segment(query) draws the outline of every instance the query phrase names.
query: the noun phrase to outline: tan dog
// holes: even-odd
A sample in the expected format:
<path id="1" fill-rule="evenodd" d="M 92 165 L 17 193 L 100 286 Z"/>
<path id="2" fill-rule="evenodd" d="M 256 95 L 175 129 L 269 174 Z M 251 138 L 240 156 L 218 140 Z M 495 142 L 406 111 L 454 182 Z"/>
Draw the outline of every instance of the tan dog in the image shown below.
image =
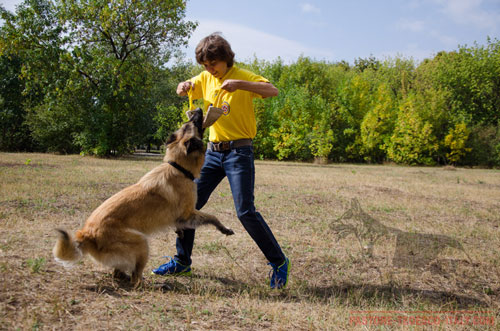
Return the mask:
<path id="1" fill-rule="evenodd" d="M 192 179 L 199 176 L 204 160 L 205 148 L 201 139 L 203 132 L 203 112 L 199 109 L 192 113 L 191 119 L 172 135 L 167 142 L 167 149 L 163 164 L 155 168 L 140 179 L 138 183 L 124 189 L 111 197 L 98 207 L 90 216 L 82 229 L 77 231 L 74 239 L 64 230 L 58 230 L 61 235 L 52 251 L 57 261 L 76 262 L 85 254 L 89 254 L 99 262 L 114 269 L 113 276 L 123 278 L 130 271 L 132 275 L 131 280 L 135 288 L 142 284 L 142 274 L 148 260 L 149 251 L 148 236 L 174 226 L 181 235 L 182 229 L 195 228 L 201 225 L 212 224 L 221 232 L 227 235 L 234 234 L 232 230 L 227 228 L 214 216 L 195 210 L 195 204 L 197 199 L 196 186 Z"/>

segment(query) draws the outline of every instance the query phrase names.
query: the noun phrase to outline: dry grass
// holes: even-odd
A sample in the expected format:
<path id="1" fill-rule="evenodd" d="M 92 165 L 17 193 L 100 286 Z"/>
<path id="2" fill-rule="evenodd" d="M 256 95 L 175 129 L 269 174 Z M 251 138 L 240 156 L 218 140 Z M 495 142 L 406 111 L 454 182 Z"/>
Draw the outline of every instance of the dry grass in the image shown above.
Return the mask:
<path id="1" fill-rule="evenodd" d="M 1 154 L 0 158 L 0 329 L 68 329 L 81 330 L 138 329 L 247 330 L 266 329 L 329 330 L 352 329 L 354 316 L 368 317 L 367 311 L 391 311 L 385 316 L 412 317 L 423 311 L 460 311 L 462 316 L 467 316 L 467 311 L 480 311 L 493 325 L 441 323 L 437 328 L 445 330 L 498 329 L 500 325 L 498 312 L 500 299 L 500 171 L 494 170 L 346 165 L 318 165 L 276 162 L 257 162 L 256 203 L 292 262 L 292 277 L 288 289 L 279 292 L 267 289 L 269 266 L 236 217 L 228 184 L 225 180 L 214 193 L 205 210 L 218 215 L 224 224 L 236 231 L 236 236 L 226 237 L 210 228 L 199 229 L 193 255 L 193 277 L 164 278 L 145 274 L 145 287 L 136 291 L 126 284 L 112 282 L 109 272 L 87 258 L 73 269 L 65 269 L 54 262 L 50 253 L 56 237 L 53 228 L 60 227 L 75 231 L 94 209 L 108 197 L 134 182 L 159 163 L 159 159 L 132 158 L 113 160 L 41 154 Z M 471 260 L 461 251 L 451 248 L 445 249 L 428 265 L 417 268 L 397 268 L 390 263 L 395 251 L 395 238 L 388 236 L 376 242 L 373 256 L 365 256 L 354 234 L 342 238 L 331 230 L 331 224 L 349 209 L 352 198 L 358 199 L 365 213 L 387 226 L 409 233 L 443 234 L 461 242 Z M 171 231 L 152 238 L 148 270 L 166 261 L 162 256 L 175 254 L 175 234 Z M 379 321 L 357 329 L 407 329 L 412 327 L 401 323 L 385 325 Z"/>

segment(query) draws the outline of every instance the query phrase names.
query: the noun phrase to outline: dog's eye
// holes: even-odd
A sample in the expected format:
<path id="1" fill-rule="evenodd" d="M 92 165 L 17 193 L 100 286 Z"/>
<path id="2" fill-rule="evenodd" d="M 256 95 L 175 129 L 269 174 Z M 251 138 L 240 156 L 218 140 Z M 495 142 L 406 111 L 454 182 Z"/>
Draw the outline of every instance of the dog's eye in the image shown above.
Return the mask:
<path id="1" fill-rule="evenodd" d="M 166 145 L 168 145 L 175 141 L 176 141 L 177 138 L 175 133 L 171 135 L 168 140 L 167 139 Z"/>

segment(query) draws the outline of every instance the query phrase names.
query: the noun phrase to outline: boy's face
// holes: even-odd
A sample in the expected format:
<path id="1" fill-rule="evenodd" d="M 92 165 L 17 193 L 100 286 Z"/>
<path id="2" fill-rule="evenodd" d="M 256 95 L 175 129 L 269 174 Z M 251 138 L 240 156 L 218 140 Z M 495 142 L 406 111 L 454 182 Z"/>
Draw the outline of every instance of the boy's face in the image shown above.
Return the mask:
<path id="1" fill-rule="evenodd" d="M 227 62 L 219 60 L 216 60 L 212 61 L 206 61 L 202 63 L 206 71 L 207 71 L 215 77 L 220 79 L 221 78 L 227 73 L 228 69 Z"/>

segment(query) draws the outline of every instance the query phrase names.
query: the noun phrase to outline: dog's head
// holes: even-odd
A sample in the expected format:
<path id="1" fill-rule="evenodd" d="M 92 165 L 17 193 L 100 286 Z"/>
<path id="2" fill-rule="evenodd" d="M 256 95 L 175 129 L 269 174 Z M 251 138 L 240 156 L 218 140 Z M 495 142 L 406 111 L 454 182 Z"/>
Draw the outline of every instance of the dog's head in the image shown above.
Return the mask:
<path id="1" fill-rule="evenodd" d="M 178 158 L 183 156 L 186 157 L 193 153 L 204 153 L 205 149 L 202 140 L 204 130 L 203 125 L 203 111 L 199 108 L 192 112 L 191 118 L 169 137 L 166 143 L 167 151 L 164 161 L 174 161 Z"/>
<path id="2" fill-rule="evenodd" d="M 173 161 L 180 164 L 194 173 L 199 173 L 204 160 L 205 147 L 202 140 L 205 128 L 213 124 L 222 114 L 222 109 L 213 107 L 209 107 L 206 117 L 204 117 L 202 109 L 191 110 L 186 113 L 189 119 L 176 131 L 170 136 L 166 143 L 167 150 L 164 158 L 164 162 Z"/>

